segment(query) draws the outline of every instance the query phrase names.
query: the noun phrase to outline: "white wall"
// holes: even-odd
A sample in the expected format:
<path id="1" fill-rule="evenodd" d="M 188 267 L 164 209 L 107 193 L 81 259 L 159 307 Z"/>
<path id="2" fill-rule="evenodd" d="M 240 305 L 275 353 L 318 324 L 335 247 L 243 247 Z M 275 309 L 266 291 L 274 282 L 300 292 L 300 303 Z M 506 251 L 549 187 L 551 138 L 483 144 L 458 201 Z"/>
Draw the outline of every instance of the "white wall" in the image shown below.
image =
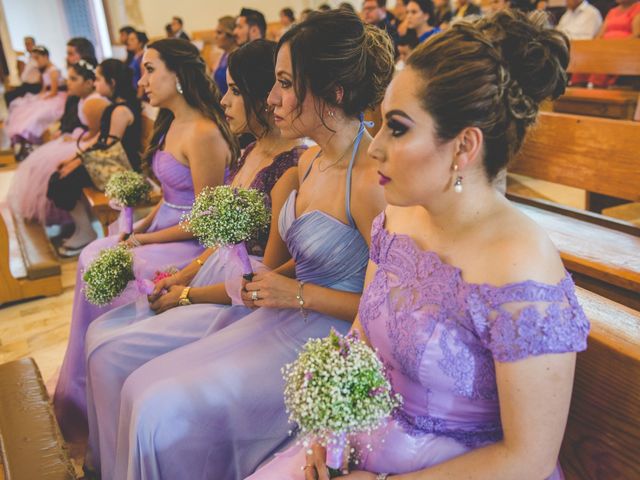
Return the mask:
<path id="1" fill-rule="evenodd" d="M 138 0 L 146 33 L 150 36 L 164 36 L 165 32 L 164 27 L 170 21 L 172 16 L 177 15 L 182 17 L 185 23 L 185 28 L 187 32 L 212 29 L 216 27 L 217 19 L 225 15 L 237 15 L 242 7 L 253 8 L 259 10 L 265 14 L 268 22 L 279 20 L 279 11 L 286 6 L 293 9 L 296 15 L 305 8 L 312 8 L 322 3 L 328 3 L 335 7 L 344 0 L 237 0 L 233 1 L 223 0 Z M 352 4 L 359 10 L 361 2 L 357 0 L 351 0 Z M 123 25 L 113 25 L 115 30 Z M 392 5 L 396 2 L 390 1 L 388 4 Z"/>
<path id="2" fill-rule="evenodd" d="M 23 37 L 28 36 L 34 36 L 37 43 L 45 46 L 49 49 L 53 63 L 65 72 L 66 43 L 69 37 L 63 10 L 60 3 L 55 0 L 1 0 L 3 4 L 5 17 L 12 45 L 5 45 L 5 49 L 13 48 L 13 50 L 24 51 Z"/>

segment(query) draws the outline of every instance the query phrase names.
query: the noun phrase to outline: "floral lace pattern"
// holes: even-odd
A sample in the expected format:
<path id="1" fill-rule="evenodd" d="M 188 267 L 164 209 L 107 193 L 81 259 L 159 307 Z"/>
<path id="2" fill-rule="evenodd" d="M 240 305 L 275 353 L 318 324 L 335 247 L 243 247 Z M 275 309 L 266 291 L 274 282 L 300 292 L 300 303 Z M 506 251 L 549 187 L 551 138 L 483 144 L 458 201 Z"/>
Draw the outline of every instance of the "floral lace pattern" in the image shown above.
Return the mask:
<path id="1" fill-rule="evenodd" d="M 359 310 L 360 320 L 367 335 L 382 357 L 394 385 L 405 398 L 405 404 L 395 417 L 410 435 L 436 434 L 452 438 L 467 446 L 477 446 L 498 440 L 502 437 L 494 362 L 515 361 L 540 354 L 578 351 L 585 350 L 589 324 L 576 299 L 572 280 L 568 274 L 556 286 L 527 281 L 497 287 L 485 284 L 473 284 L 465 282 L 459 269 L 443 262 L 434 252 L 420 250 L 409 236 L 389 234 L 384 228 L 384 212 L 373 223 L 370 259 L 378 266 L 375 276 L 363 294 Z"/>

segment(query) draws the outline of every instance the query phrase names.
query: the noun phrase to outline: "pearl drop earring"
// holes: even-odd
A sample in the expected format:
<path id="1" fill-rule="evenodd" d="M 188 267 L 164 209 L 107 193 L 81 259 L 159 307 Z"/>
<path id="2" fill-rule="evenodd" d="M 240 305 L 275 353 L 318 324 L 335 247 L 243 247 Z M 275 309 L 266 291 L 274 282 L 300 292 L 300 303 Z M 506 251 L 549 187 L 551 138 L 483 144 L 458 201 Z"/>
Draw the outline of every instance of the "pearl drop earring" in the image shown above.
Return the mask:
<path id="1" fill-rule="evenodd" d="M 177 92 L 181 95 L 183 94 L 183 89 L 181 84 L 179 80 L 177 80 L 176 83 L 176 88 Z"/>
<path id="2" fill-rule="evenodd" d="M 463 189 L 462 183 L 462 179 L 463 177 L 459 175 L 457 175 L 457 176 L 454 183 L 454 191 L 457 193 L 461 193 Z M 454 172 L 458 172 L 458 168 L 459 168 L 457 164 L 455 164 L 454 167 Z"/>

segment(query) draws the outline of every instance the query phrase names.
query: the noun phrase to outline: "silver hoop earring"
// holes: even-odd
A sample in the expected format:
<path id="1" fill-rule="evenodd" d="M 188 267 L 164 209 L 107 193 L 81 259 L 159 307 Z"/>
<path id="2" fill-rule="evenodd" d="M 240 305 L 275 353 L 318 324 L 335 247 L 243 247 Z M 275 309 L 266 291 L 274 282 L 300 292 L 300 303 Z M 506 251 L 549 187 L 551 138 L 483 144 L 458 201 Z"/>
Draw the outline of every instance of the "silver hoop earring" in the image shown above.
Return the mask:
<path id="1" fill-rule="evenodd" d="M 463 177 L 457 174 L 454 184 L 453 188 L 455 193 L 461 193 L 463 189 L 462 182 Z M 456 163 L 454 166 L 454 172 L 458 172 L 458 166 Z"/>
<path id="2" fill-rule="evenodd" d="M 177 80 L 176 83 L 176 88 L 177 92 L 181 95 L 183 94 L 183 89 L 181 84 L 179 80 Z"/>

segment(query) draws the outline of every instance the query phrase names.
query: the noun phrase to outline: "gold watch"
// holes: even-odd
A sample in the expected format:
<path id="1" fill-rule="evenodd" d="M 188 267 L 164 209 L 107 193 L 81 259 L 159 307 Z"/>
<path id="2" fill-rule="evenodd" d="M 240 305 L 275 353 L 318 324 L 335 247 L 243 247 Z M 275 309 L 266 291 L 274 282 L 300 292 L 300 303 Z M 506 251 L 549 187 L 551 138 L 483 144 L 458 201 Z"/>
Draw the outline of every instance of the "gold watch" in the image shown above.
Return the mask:
<path id="1" fill-rule="evenodd" d="M 184 306 L 191 305 L 192 303 L 189 298 L 188 298 L 191 287 L 187 286 L 183 290 L 178 300 L 178 306 Z"/>

